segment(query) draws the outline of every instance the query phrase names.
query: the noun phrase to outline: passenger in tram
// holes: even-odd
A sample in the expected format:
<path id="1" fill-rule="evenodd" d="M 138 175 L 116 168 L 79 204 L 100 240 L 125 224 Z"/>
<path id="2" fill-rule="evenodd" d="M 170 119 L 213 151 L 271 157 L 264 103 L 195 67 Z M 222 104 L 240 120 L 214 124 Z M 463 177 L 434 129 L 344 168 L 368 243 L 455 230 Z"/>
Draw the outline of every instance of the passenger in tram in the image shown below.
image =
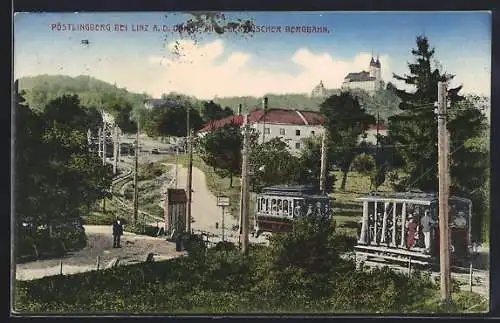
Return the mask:
<path id="1" fill-rule="evenodd" d="M 276 199 L 272 199 L 271 202 L 271 213 L 272 215 L 276 215 L 277 213 L 277 208 Z"/>
<path id="2" fill-rule="evenodd" d="M 321 208 L 321 202 L 319 201 L 317 202 L 316 203 L 316 212 L 318 216 L 324 216 L 324 215 Z"/>
<path id="3" fill-rule="evenodd" d="M 289 201 L 285 200 L 283 202 L 283 214 L 284 216 L 288 216 L 289 214 L 288 202 Z"/>
<path id="4" fill-rule="evenodd" d="M 278 216 L 283 216 L 283 209 L 282 200 L 277 200 L 277 212 Z"/>
<path id="5" fill-rule="evenodd" d="M 377 227 L 376 238 L 381 237 L 377 240 L 377 244 L 382 238 L 382 234 L 383 220 L 383 214 L 379 212 L 378 214 L 377 212 Z"/>
<path id="6" fill-rule="evenodd" d="M 313 208 L 312 204 L 309 204 L 308 207 L 306 215 L 308 217 L 312 215 L 313 213 Z"/>
<path id="7" fill-rule="evenodd" d="M 412 214 L 410 214 L 408 218 L 408 220 L 406 224 L 407 232 L 407 248 L 410 249 L 414 247 L 415 245 L 416 240 L 418 240 L 418 226 Z"/>
<path id="8" fill-rule="evenodd" d="M 430 216 L 429 211 L 426 210 L 423 217 L 421 218 L 420 223 L 421 232 L 423 233 L 424 239 L 424 244 L 425 252 L 429 254 L 431 247 L 431 232 L 432 228 L 431 227 L 434 223 L 434 222 Z"/>
<path id="9" fill-rule="evenodd" d="M 369 219 L 368 223 L 369 223 L 368 235 L 369 235 L 367 240 L 371 243 L 371 242 L 375 242 L 374 239 L 375 235 L 374 218 L 373 214 L 369 214 L 368 219 Z"/>

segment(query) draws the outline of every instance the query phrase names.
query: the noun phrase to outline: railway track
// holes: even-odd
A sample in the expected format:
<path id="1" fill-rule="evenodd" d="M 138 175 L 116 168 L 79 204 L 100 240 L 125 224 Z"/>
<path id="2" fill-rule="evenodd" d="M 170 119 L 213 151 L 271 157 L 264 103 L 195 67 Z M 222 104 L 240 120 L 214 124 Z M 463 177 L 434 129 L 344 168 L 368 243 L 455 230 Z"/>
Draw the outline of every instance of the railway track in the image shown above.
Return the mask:
<path id="1" fill-rule="evenodd" d="M 452 266 L 451 269 L 452 270 L 451 275 L 453 280 L 457 281 L 461 289 L 468 291 L 470 288 L 470 281 L 472 277 L 472 291 L 477 293 L 485 297 L 489 298 L 489 270 L 482 270 L 473 268 L 471 278 L 470 266 L 469 268 L 457 266 Z M 397 272 L 406 274 L 410 274 L 418 270 L 422 272 L 428 272 L 433 280 L 439 279 L 440 275 L 439 269 L 430 267 L 414 266 L 406 266 L 395 263 L 391 263 L 382 261 L 370 260 L 365 260 L 363 263 L 363 268 L 369 269 L 387 267 Z M 354 260 L 354 256 L 351 254 L 345 254 L 344 257 Z"/>
<path id="2" fill-rule="evenodd" d="M 133 206 L 128 203 L 123 196 L 123 194 L 121 191 L 124 186 L 132 180 L 133 173 L 133 168 L 131 164 L 127 163 L 121 163 L 120 169 L 125 171 L 113 179 L 112 186 L 112 194 L 113 192 L 112 201 L 116 205 L 123 209 L 127 211 L 133 210 Z M 139 209 L 138 213 L 155 221 L 151 221 L 153 222 L 163 221 L 163 219 L 159 217 L 150 214 Z"/>

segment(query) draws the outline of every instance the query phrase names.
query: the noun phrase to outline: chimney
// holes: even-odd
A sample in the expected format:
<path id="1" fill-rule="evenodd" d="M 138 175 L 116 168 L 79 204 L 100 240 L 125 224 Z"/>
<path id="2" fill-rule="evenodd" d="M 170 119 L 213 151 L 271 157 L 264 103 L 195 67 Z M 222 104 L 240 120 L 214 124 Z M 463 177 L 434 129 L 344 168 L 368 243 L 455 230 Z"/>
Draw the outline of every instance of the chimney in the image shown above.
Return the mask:
<path id="1" fill-rule="evenodd" d="M 267 111 L 268 107 L 268 99 L 269 98 L 265 97 L 263 99 L 263 110 L 266 111 Z"/>
<path id="2" fill-rule="evenodd" d="M 242 112 L 242 104 L 239 104 L 238 111 L 237 115 L 240 116 Z"/>

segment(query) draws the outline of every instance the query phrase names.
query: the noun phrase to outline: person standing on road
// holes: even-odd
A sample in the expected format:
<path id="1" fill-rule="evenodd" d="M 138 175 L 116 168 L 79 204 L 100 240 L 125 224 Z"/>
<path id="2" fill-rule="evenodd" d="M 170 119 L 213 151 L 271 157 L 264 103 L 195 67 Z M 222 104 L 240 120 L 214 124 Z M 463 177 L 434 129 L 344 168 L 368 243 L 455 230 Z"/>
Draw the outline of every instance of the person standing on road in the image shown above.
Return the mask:
<path id="1" fill-rule="evenodd" d="M 113 248 L 121 248 L 120 242 L 121 236 L 122 234 L 123 236 L 123 225 L 120 220 L 121 219 L 117 218 L 112 227 L 113 233 Z"/>

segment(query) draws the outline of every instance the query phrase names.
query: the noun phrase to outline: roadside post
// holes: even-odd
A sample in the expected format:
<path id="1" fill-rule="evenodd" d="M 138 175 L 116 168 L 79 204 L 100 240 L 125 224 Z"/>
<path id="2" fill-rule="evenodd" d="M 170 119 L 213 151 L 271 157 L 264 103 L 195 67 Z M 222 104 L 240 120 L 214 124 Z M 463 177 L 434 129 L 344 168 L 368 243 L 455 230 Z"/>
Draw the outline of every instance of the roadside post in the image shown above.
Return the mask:
<path id="1" fill-rule="evenodd" d="M 224 233 L 225 227 L 224 219 L 225 217 L 225 208 L 230 205 L 230 201 L 229 197 L 225 196 L 217 196 L 217 206 L 221 207 L 222 211 L 222 220 L 221 227 L 222 237 L 222 241 L 225 241 L 225 231 Z"/>

